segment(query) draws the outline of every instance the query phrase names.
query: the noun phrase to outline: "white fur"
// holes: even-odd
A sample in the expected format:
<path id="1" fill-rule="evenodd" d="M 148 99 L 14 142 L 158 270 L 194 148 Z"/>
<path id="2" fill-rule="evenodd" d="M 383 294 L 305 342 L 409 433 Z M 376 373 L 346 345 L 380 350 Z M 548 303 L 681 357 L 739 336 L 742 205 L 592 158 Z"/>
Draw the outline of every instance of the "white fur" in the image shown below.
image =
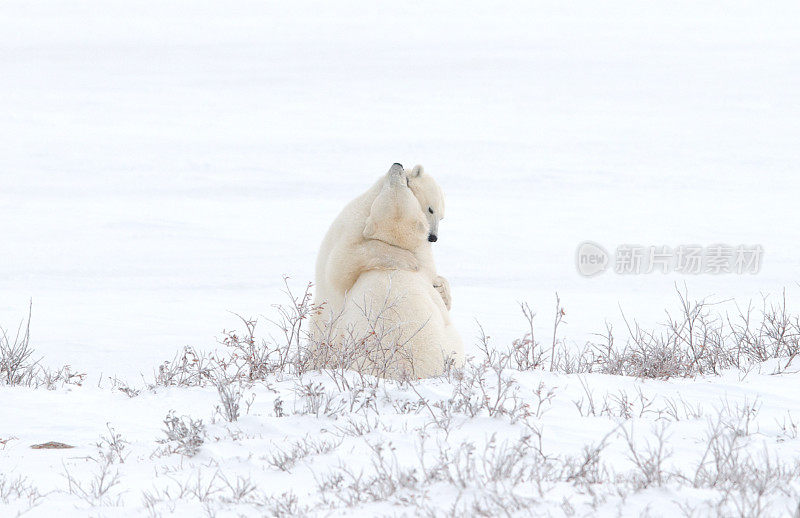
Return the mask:
<path id="1" fill-rule="evenodd" d="M 351 368 L 364 372 L 392 378 L 437 376 L 443 372 L 446 360 L 451 359 L 459 366 L 463 361 L 463 346 L 459 336 L 452 324 L 445 303 L 433 284 L 429 275 L 422 271 L 394 270 L 368 270 L 361 274 L 345 298 L 342 314 L 336 326 L 337 332 L 333 347 L 340 348 L 345 341 L 350 350 L 347 358 Z M 405 172 L 395 172 L 383 181 L 384 185 L 373 203 L 363 231 L 364 238 L 379 240 L 415 253 L 422 248 L 429 247 L 428 237 L 429 225 L 417 199 L 408 186 Z"/>
<path id="2" fill-rule="evenodd" d="M 447 359 L 451 359 L 457 367 L 462 365 L 464 358 L 463 344 L 451 321 L 443 301 L 437 290 L 418 273 L 400 270 L 390 271 L 373 270 L 362 274 L 348 295 L 343 313 L 338 325 L 339 329 L 345 329 L 347 337 L 357 337 L 363 340 L 363 354 L 356 354 L 352 367 L 362 372 L 398 379 L 406 377 L 425 378 L 443 374 Z"/>
<path id="3" fill-rule="evenodd" d="M 396 164 L 369 189 L 346 206 L 331 225 L 321 245 L 316 262 L 315 304 L 324 304 L 319 314 L 313 315 L 310 327 L 312 337 L 319 339 L 324 328 L 341 313 L 345 296 L 361 273 L 371 270 L 399 270 L 418 271 L 428 279 L 431 285 L 435 285 L 449 309 L 450 303 L 449 287 L 445 279 L 436 274 L 430 243 L 426 241 L 413 251 L 376 239 L 371 239 L 364 236 L 365 225 L 375 200 L 393 171 L 397 174 L 403 167 Z M 408 173 L 403 172 L 423 214 L 428 223 L 428 231 L 438 228 L 438 221 L 444 217 L 444 201 L 441 190 L 432 177 L 426 174 L 421 166 L 417 165 Z M 428 210 L 428 206 L 434 210 L 433 215 Z"/>
<path id="4" fill-rule="evenodd" d="M 447 281 L 436 274 L 428 238 L 443 215 L 444 205 L 438 185 L 417 166 L 409 174 L 396 165 L 368 191 L 348 205 L 333 224 L 323 243 L 317 263 L 317 302 L 327 301 L 323 311 L 312 320 L 312 336 L 327 349 L 319 353 L 326 358 L 337 357 L 333 352 L 349 347 L 350 351 L 333 362 L 339 364 L 344 359 L 346 367 L 387 377 L 428 377 L 441 374 L 449 357 L 457 364 L 463 363 L 463 345 L 450 320 L 448 309 L 450 297 Z M 403 264 L 407 258 L 404 252 L 410 255 L 414 264 Z"/>

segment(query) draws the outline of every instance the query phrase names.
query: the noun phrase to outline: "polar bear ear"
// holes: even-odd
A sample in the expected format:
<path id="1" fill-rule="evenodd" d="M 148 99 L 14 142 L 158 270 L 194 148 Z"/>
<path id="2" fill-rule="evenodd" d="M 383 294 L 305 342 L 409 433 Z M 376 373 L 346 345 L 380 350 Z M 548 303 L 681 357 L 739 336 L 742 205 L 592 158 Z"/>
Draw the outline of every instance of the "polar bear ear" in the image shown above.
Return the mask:
<path id="1" fill-rule="evenodd" d="M 411 178 L 416 178 L 422 176 L 424 172 L 424 167 L 418 164 L 414 166 L 411 172 L 408 176 Z"/>

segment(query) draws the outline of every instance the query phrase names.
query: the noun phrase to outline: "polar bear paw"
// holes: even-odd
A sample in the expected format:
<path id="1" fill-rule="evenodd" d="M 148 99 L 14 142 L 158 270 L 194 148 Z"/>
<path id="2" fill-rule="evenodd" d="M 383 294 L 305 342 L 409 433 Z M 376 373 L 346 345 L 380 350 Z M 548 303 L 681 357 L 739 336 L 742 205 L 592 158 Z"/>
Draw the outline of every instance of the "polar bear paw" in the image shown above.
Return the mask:
<path id="1" fill-rule="evenodd" d="M 440 276 L 435 277 L 433 282 L 433 286 L 439 293 L 447 309 L 450 310 L 451 308 L 451 295 L 449 283 L 446 278 Z"/>
<path id="2" fill-rule="evenodd" d="M 366 244 L 367 252 L 366 254 L 369 258 L 365 267 L 366 270 L 405 270 L 415 272 L 419 270 L 419 266 L 416 256 L 408 250 L 397 247 L 375 240 L 371 240 Z"/>
<path id="3" fill-rule="evenodd" d="M 415 272 L 419 270 L 419 265 L 416 256 L 410 251 L 403 249 L 398 249 L 389 255 L 387 269 L 395 270 L 395 269 L 411 271 Z"/>

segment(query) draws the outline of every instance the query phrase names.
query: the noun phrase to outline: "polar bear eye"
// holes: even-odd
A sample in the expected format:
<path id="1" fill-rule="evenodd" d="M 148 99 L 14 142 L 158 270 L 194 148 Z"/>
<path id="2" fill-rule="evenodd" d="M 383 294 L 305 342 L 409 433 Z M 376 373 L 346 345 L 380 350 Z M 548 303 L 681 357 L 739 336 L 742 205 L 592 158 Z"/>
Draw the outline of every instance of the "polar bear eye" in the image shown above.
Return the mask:
<path id="1" fill-rule="evenodd" d="M 430 207 L 428 207 L 428 210 L 430 214 L 433 214 L 434 212 L 434 210 Z"/>

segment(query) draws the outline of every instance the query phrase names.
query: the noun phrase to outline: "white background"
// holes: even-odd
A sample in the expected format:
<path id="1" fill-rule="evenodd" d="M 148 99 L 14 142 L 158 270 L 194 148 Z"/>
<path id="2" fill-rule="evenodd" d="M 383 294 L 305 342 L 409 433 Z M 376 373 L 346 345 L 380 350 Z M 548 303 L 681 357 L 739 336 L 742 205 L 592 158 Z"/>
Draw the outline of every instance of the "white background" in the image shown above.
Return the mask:
<path id="1" fill-rule="evenodd" d="M 756 5 L 685 2 L 656 6 L 631 3 L 521 6 L 515 3 L 455 2 L 434 7 L 405 3 L 211 2 L 6 2 L 0 8 L 0 326 L 14 330 L 33 299 L 32 341 L 48 363 L 135 377 L 185 345 L 213 347 L 219 332 L 235 323 L 230 311 L 256 317 L 281 299 L 281 275 L 288 274 L 298 289 L 311 280 L 318 244 L 337 212 L 395 162 L 423 164 L 447 193 L 447 212 L 435 250 L 439 272 L 450 279 L 454 297 L 453 315 L 467 344 L 474 340 L 476 318 L 499 341 L 522 333 L 516 302 L 526 300 L 537 310 L 542 337 L 549 332 L 556 291 L 567 309 L 565 337 L 579 344 L 624 312 L 646 324 L 658 322 L 675 302 L 673 283 L 686 281 L 691 296 L 746 301 L 789 287 L 790 300 L 798 279 L 800 119 L 800 41 L 797 3 Z M 696 276 L 662 275 L 579 277 L 573 264 L 576 245 L 589 238 L 612 250 L 618 245 L 761 244 L 766 253 L 759 275 Z"/>

